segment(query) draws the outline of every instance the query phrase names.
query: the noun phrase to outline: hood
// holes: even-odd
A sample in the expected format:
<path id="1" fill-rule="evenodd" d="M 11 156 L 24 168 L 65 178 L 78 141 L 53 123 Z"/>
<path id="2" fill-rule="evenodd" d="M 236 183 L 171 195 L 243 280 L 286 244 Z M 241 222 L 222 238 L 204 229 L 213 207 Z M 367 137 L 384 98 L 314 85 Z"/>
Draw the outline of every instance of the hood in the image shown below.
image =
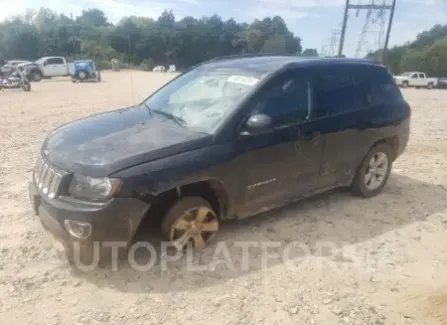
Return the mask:
<path id="1" fill-rule="evenodd" d="M 54 165 L 68 172 L 73 172 L 95 177 L 107 176 L 117 171 L 133 166 L 179 153 L 196 149 L 211 144 L 211 135 L 199 132 L 179 126 L 173 121 L 155 113 L 150 114 L 146 107 L 131 107 L 95 115 L 63 125 L 50 134 L 43 144 L 43 155 Z"/>
<path id="2" fill-rule="evenodd" d="M 393 76 L 394 79 L 408 79 L 408 77 L 406 76 Z"/>

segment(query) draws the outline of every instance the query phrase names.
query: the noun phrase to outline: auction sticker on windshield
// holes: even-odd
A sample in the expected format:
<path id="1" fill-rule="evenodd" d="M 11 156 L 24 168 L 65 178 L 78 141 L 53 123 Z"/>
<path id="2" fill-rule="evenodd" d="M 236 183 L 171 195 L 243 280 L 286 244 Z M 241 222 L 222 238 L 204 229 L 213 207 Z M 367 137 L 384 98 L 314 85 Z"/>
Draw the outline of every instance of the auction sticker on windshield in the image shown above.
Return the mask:
<path id="1" fill-rule="evenodd" d="M 229 82 L 237 83 L 250 86 L 254 86 L 259 80 L 258 78 L 245 76 L 237 75 L 232 75 L 226 80 Z"/>

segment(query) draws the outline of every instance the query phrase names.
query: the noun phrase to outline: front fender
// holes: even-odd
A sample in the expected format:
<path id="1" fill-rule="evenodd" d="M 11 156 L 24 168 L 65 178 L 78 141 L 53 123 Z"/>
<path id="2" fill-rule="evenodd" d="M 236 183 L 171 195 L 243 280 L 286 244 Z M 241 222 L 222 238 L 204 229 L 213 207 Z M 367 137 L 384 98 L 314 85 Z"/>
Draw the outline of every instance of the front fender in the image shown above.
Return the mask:
<path id="1" fill-rule="evenodd" d="M 122 196 L 149 195 L 154 196 L 171 189 L 181 186 L 208 180 L 215 180 L 222 184 L 224 188 L 232 187 L 227 184 L 227 180 L 233 179 L 231 173 L 233 169 L 230 165 L 234 158 L 234 149 L 232 144 L 221 144 L 211 146 L 178 154 L 131 167 L 115 173 L 109 176 L 124 179 L 123 183 L 118 194 Z"/>

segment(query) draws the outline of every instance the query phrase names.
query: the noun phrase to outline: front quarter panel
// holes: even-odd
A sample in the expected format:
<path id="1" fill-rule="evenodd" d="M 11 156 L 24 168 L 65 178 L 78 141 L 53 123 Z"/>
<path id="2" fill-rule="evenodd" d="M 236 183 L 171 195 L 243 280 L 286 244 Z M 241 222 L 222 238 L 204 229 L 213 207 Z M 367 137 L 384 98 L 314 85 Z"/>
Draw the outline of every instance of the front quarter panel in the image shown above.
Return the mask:
<path id="1" fill-rule="evenodd" d="M 218 180 L 224 188 L 229 199 L 230 207 L 241 188 L 239 184 L 238 169 L 235 162 L 235 152 L 233 143 L 226 143 L 224 144 L 218 144 L 168 157 L 136 166 L 115 173 L 110 176 L 124 179 L 123 183 L 119 191 L 118 195 L 123 197 L 136 196 L 140 197 L 155 196 L 166 191 L 180 186 L 208 180 Z"/>

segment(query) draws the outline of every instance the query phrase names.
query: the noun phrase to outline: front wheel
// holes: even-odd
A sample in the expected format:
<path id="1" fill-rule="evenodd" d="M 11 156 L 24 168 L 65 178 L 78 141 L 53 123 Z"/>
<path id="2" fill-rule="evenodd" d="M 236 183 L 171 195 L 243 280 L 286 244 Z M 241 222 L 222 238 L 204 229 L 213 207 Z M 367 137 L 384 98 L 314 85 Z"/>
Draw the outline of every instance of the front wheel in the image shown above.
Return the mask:
<path id="1" fill-rule="evenodd" d="M 379 144 L 371 149 L 364 159 L 357 171 L 352 184 L 352 189 L 354 194 L 359 196 L 366 197 L 366 198 L 375 196 L 380 193 L 386 184 L 391 171 L 393 156 L 391 147 L 387 144 Z"/>
<path id="2" fill-rule="evenodd" d="M 429 83 L 427 86 L 427 89 L 433 89 L 433 83 Z"/>
<path id="3" fill-rule="evenodd" d="M 404 81 L 402 84 L 402 88 L 408 88 L 409 84 L 408 81 Z"/>
<path id="4" fill-rule="evenodd" d="M 200 197 L 183 197 L 173 204 L 164 217 L 162 221 L 162 234 L 167 239 L 179 250 L 183 250 L 190 242 L 195 250 L 203 250 L 209 242 L 219 230 L 219 220 L 215 212 L 208 201 Z"/>

